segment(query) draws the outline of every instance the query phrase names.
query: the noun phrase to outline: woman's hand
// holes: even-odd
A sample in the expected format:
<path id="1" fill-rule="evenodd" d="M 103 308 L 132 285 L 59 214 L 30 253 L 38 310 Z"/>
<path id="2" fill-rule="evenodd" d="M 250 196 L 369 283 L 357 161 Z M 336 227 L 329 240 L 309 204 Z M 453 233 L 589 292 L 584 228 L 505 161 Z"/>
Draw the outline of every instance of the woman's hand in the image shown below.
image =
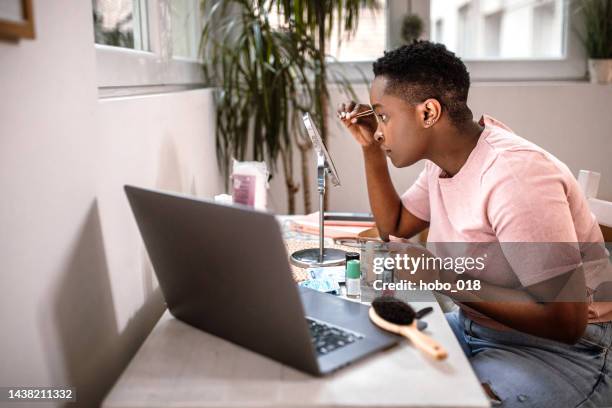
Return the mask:
<path id="1" fill-rule="evenodd" d="M 395 239 L 387 243 L 387 247 L 389 251 L 389 255 L 396 260 L 398 255 L 400 259 L 399 265 L 396 262 L 395 275 L 398 280 L 404 280 L 413 282 L 420 287 L 420 282 L 427 283 L 434 283 L 441 280 L 441 272 L 437 267 L 436 262 L 431 261 L 427 264 L 426 259 L 431 258 L 435 259 L 437 257 L 424 246 L 404 240 Z M 417 270 L 410 269 L 414 265 L 408 262 L 404 263 L 403 260 L 405 257 L 415 259 L 420 259 L 426 264 L 420 263 Z"/>
<path id="2" fill-rule="evenodd" d="M 351 102 L 339 104 L 337 112 L 338 116 L 342 122 L 350 132 L 357 142 L 363 147 L 377 147 L 378 143 L 375 139 L 374 135 L 378 126 L 374 113 L 373 114 L 357 118 L 355 116 L 357 114 L 371 109 L 371 105 L 362 104 L 358 104 L 353 101 L 349 101 Z"/>

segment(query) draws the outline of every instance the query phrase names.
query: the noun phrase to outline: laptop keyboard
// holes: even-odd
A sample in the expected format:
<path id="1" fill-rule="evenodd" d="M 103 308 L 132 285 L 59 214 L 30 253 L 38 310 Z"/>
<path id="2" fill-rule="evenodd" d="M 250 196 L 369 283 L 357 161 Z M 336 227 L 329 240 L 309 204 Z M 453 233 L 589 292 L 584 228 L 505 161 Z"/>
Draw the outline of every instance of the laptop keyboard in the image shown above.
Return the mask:
<path id="1" fill-rule="evenodd" d="M 363 335 L 348 331 L 332 325 L 310 318 L 306 318 L 309 328 L 312 342 L 319 356 L 324 355 L 353 343 L 363 338 Z"/>

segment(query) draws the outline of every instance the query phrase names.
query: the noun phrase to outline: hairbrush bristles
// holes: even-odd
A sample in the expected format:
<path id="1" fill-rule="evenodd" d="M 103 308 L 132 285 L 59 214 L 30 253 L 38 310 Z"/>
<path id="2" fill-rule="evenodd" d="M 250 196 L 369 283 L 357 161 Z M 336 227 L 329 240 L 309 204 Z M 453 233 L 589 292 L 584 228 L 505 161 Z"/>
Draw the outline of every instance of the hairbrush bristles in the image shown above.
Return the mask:
<path id="1" fill-rule="evenodd" d="M 415 312 L 410 305 L 402 301 L 391 296 L 383 296 L 373 299 L 372 306 L 377 314 L 383 319 L 391 323 L 402 325 L 408 325 L 412 323 L 415 318 Z"/>

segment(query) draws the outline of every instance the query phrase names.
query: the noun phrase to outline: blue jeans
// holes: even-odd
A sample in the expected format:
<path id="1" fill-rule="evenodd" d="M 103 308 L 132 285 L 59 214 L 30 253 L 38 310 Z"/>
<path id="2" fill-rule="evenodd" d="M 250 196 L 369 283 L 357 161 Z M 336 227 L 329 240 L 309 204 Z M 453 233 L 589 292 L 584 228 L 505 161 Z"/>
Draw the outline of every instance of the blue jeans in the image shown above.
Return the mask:
<path id="1" fill-rule="evenodd" d="M 488 385 L 501 402 L 493 402 L 494 406 L 527 408 L 528 407 L 548 408 L 577 407 L 612 407 L 612 376 L 609 371 L 612 367 L 612 355 L 609 351 L 612 344 L 612 322 L 588 324 L 583 337 L 573 346 L 515 331 L 501 331 L 482 326 L 468 318 L 459 310 L 445 314 L 447 319 L 481 383 Z"/>

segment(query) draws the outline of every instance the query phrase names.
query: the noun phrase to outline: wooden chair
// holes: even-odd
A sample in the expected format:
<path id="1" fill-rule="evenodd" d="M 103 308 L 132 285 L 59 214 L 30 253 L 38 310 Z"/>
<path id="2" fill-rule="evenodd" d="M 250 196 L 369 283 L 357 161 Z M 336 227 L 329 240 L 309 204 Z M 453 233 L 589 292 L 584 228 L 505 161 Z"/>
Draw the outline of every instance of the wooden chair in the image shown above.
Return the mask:
<path id="1" fill-rule="evenodd" d="M 578 182 L 587 199 L 591 210 L 597 219 L 604 237 L 604 241 L 608 242 L 612 242 L 612 202 L 603 200 L 596 198 L 598 191 L 601 177 L 600 173 L 584 170 L 580 170 L 578 178 Z"/>

